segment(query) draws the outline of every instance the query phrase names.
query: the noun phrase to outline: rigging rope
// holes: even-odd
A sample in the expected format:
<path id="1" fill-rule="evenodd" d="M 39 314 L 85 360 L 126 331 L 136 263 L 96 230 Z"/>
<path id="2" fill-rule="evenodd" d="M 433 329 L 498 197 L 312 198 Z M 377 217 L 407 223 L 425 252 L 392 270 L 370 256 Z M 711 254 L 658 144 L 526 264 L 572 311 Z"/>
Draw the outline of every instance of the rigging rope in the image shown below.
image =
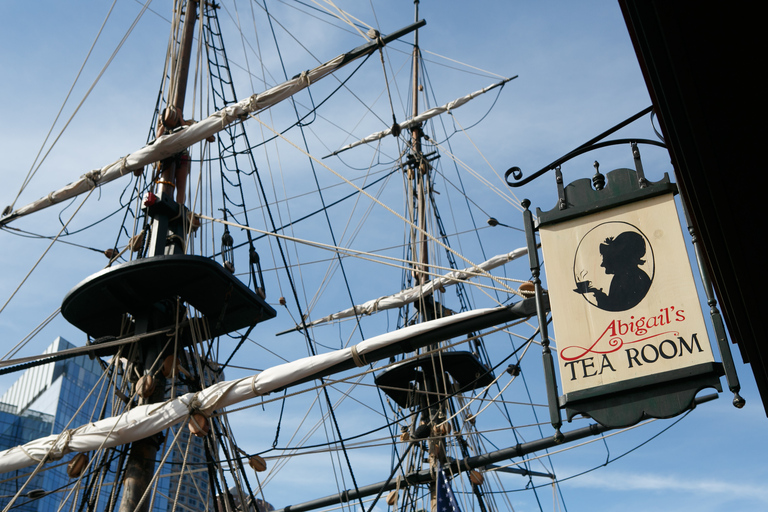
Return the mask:
<path id="1" fill-rule="evenodd" d="M 261 230 L 253 227 L 247 227 L 228 221 L 205 215 L 199 215 L 200 218 L 214 222 L 249 230 L 279 239 L 283 239 L 318 248 L 335 252 L 339 252 L 351 256 L 398 268 L 406 268 L 410 260 L 360 251 L 353 249 L 335 246 L 314 241 L 300 239 L 286 235 L 276 233 L 274 229 L 270 231 Z M 507 278 L 492 275 L 488 272 L 481 269 L 479 272 L 466 272 L 471 277 L 489 277 L 494 281 L 501 285 L 501 290 L 510 292 L 515 295 L 521 295 L 518 291 L 511 288 L 503 282 L 506 281 L 517 283 L 525 282 L 521 279 Z M 454 270 L 449 267 L 431 265 L 432 268 L 449 271 Z M 476 283 L 472 286 L 495 289 L 496 287 Z M 425 274 L 437 277 L 445 277 L 442 275 L 430 271 Z M 394 263 L 387 263 L 387 261 L 399 262 L 401 265 Z M 386 261 L 378 261 L 373 258 L 379 258 Z M 470 261 L 465 258 L 461 258 L 466 261 Z"/>
<path id="2" fill-rule="evenodd" d="M 323 388 L 323 391 L 332 421 L 339 439 L 343 438 L 331 401 L 326 388 Z M 357 491 L 358 488 L 353 469 L 346 450 L 343 451 L 352 482 Z M 336 245 L 335 236 L 326 209 L 324 209 L 328 228 L 332 238 L 333 244 Z M 349 285 L 340 257 L 338 256 L 350 300 L 354 304 Z M 316 353 L 309 334 L 305 329 L 304 334 L 312 355 Z M 279 45 L 277 45 L 278 54 L 283 70 L 286 79 L 288 79 Z M 317 175 L 313 164 L 311 166 L 317 189 L 320 189 L 319 183 L 317 179 Z M 276 43 L 276 35 L 272 23 L 272 18 L 270 15 L 269 20 L 273 37 Z M 303 127 L 300 127 L 305 146 L 308 147 L 304 133 Z M 322 193 L 320 192 L 320 201 L 325 208 L 325 202 Z M 294 105 L 294 110 L 297 118 L 300 118 L 294 102 L 291 103 Z M 301 309 L 297 301 L 296 306 Z M 291 285 L 293 289 L 293 283 L 291 280 Z M 264 5 L 266 11 L 266 1 Z M 360 330 L 363 339 L 362 330 Z M 362 501 L 359 502 L 363 506 Z M 342 447 L 344 446 L 342 440 Z"/>
<path id="3" fill-rule="evenodd" d="M 414 229 L 424 234 L 431 241 L 441 246 L 446 250 L 452 253 L 470 265 L 475 266 L 469 259 L 446 246 L 440 241 L 430 234 L 414 224 L 385 204 L 378 200 L 346 178 L 329 167 L 313 156 L 300 149 L 297 145 L 280 134 L 280 137 L 320 165 L 324 167 L 333 174 L 382 207 Z M 503 288 L 512 294 L 519 295 L 518 291 L 508 287 L 494 276 L 487 272 L 483 272 L 483 275 L 495 281 Z M 274 130 L 256 117 L 251 115 L 251 117 L 268 129 L 274 132 Z M 280 235 L 273 234 L 275 237 Z"/>
<path id="4" fill-rule="evenodd" d="M 59 134 L 48 149 L 36 167 L 34 167 L 53 129 L 53 127 L 58 119 L 74 87 L 78 80 L 83 68 L 88 60 L 114 7 L 116 0 L 114 0 L 104 21 L 75 79 L 47 135 L 20 189 L 9 208 L 5 208 L 10 214 L 18 198 L 39 169 L 43 162 L 61 137 L 90 94 L 98 83 L 106 70 L 114 59 L 133 30 L 153 0 L 147 0 L 143 7 L 99 73 L 67 121 Z"/>
<path id="5" fill-rule="evenodd" d="M 482 183 L 483 183 L 489 188 L 494 191 L 503 199 L 511 203 L 516 209 L 521 209 L 518 203 L 514 203 L 508 200 L 505 192 L 492 185 L 489 181 L 482 177 L 471 168 L 456 157 L 453 151 L 450 147 L 450 136 L 443 143 L 439 143 L 435 140 L 431 141 L 435 144 L 435 146 L 442 149 L 443 154 L 447 154 L 452 159 L 458 180 L 461 187 L 456 187 L 469 204 L 470 200 L 464 189 L 463 180 L 460 172 L 458 172 L 458 165 L 461 164 L 461 166 Z M 466 129 L 462 127 L 462 131 L 464 132 L 468 139 L 476 149 L 483 159 L 488 163 L 488 161 L 476 145 L 469 136 Z M 527 381 L 524 374 L 522 374 L 523 383 L 530 400 L 531 396 Z M 513 424 L 512 419 L 509 412 L 506 408 L 506 404 L 503 404 L 506 415 L 511 427 Z M 477 227 L 472 209 L 468 208 L 473 225 Z M 440 117 L 438 120 L 443 127 L 443 131 L 447 133 L 444 124 L 444 118 Z M 478 241 L 478 243 L 482 251 L 482 242 L 479 237 L 479 231 L 476 230 Z M 461 126 L 457 119 L 449 112 L 451 115 L 455 125 Z M 498 176 L 498 174 L 493 167 L 488 164 L 492 171 Z M 533 414 L 537 419 L 537 413 L 534 407 L 533 410 Z M 517 432 L 513 429 L 513 434 L 517 440 Z M 476 205 L 480 211 L 483 211 L 483 207 Z M 481 346 L 481 350 L 485 355 L 485 349 Z M 447 150 L 442 146 L 447 145 Z M 554 471 L 553 469 L 550 461 L 551 470 Z M 508 187 L 503 187 L 505 191 Z M 483 254 L 485 257 L 485 253 L 483 249 Z M 542 435 L 541 430 L 539 428 L 541 436 Z M 516 196 L 512 195 L 517 200 Z M 496 300 L 499 300 L 498 295 Z M 538 502 L 538 496 L 536 496 L 537 500 Z"/>
<path id="6" fill-rule="evenodd" d="M 39 264 L 61 235 L 80 210 L 92 193 L 94 189 L 91 189 L 77 208 L 68 221 L 64 224 L 62 228 L 43 253 L 38 259 L 13 292 L 0 309 L 1 314 L 16 294 L 17 294 L 21 287 L 26 281 Z"/>

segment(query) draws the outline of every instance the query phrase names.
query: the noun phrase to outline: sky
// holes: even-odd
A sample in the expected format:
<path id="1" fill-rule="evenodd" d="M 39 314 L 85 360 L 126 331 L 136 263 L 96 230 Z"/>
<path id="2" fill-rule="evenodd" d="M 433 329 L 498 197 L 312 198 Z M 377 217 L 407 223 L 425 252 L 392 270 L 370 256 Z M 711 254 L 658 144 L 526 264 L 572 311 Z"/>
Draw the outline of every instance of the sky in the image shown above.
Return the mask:
<path id="1" fill-rule="evenodd" d="M 520 210 L 505 198 L 530 199 L 534 208 L 551 209 L 557 198 L 552 174 L 512 191 L 499 178 L 507 168 L 518 165 L 526 176 L 651 104 L 617 1 L 556 2 L 486 1 L 423 1 L 420 5 L 420 17 L 428 21 L 418 37 L 427 62 L 431 107 L 495 82 L 493 75 L 519 78 L 457 111 L 443 126 L 454 135 L 440 146 L 504 192 L 497 195 L 466 174 L 466 187 L 481 198 L 473 208 L 511 227 L 483 228 L 491 255 L 523 246 Z M 88 90 L 142 8 L 140 2 L 119 0 L 58 121 L 53 122 L 110 6 L 93 0 L 72 5 L 59 2 L 17 2 L 7 6 L 0 22 L 0 96 L 7 101 L 0 129 L 0 206 L 11 204 L 42 146 L 45 154 L 83 96 L 89 95 L 15 205 L 33 200 L 144 145 L 161 78 L 170 17 L 168 2 L 153 1 L 89 94 Z M 564 478 L 597 468 L 559 484 L 566 510 L 597 510 L 759 510 L 768 507 L 765 460 L 768 448 L 763 432 L 766 418 L 751 372 L 734 346 L 734 355 L 747 407 L 737 411 L 727 391 L 681 418 L 660 421 L 553 458 L 558 477 Z M 103 256 L 82 246 L 103 249 L 113 244 L 121 213 L 91 229 L 65 238 L 76 245 L 57 244 L 36 264 L 49 242 L 1 233 L 0 332 L 9 350 L 57 307 L 68 290 L 106 264 Z M 227 3 L 219 12 L 223 27 L 258 25 L 263 65 L 240 55 L 244 43 L 253 52 L 254 41 L 226 40 L 242 96 L 282 81 L 283 66 L 289 77 L 362 43 L 360 35 L 323 21 L 292 14 L 293 5 L 267 2 L 279 25 L 282 53 L 271 52 L 269 28 L 256 19 L 264 10 L 239 1 L 236 9 Z M 408 84 L 407 45 L 393 45 L 386 55 L 389 78 L 402 78 L 401 90 L 364 86 L 381 81 L 382 65 L 376 55 L 347 84 L 359 97 L 333 96 L 320 117 L 307 122 L 306 144 L 321 157 L 354 139 L 391 125 L 390 95 L 400 122 Z M 258 155 L 258 165 L 275 177 L 267 184 L 285 197 L 300 197 L 314 186 L 305 156 L 286 143 L 278 142 Z M 290 314 L 281 309 L 277 320 L 258 327 L 254 336 L 280 354 L 279 358 L 253 348 L 241 361 L 246 368 L 263 368 L 305 354 L 301 336 L 271 337 L 291 324 Z M 336 2 L 341 7 L 386 34 L 413 21 L 413 2 L 401 0 L 384 2 Z M 312 484 L 321 468 L 313 463 L 291 469 L 292 479 L 275 480 L 270 500 L 280 506 L 330 492 Z M 326 272 L 341 275 L 317 263 L 301 269 L 304 299 L 315 317 L 330 313 L 347 292 L 332 284 L 315 298 Z M 339 245 L 385 248 L 393 215 L 374 205 L 366 217 L 374 226 L 352 234 L 354 226 L 338 225 Z M 591 176 L 595 159 L 603 171 L 633 165 L 628 149 L 617 148 L 585 155 L 562 166 L 566 182 Z M 94 192 L 71 227 L 73 232 L 112 211 L 125 185 L 114 183 Z M 250 411 L 233 419 L 233 427 L 259 433 L 246 442 L 253 452 L 269 447 L 275 426 L 274 416 Z M 350 279 L 358 302 L 400 286 L 383 271 L 375 274 L 351 262 L 348 271 L 366 274 Z M 15 227 L 54 236 L 80 202 L 22 220 Z M 38 353 L 58 334 L 80 345 L 85 336 L 59 317 L 19 351 L 19 355 Z M 664 150 L 641 146 L 646 175 L 654 181 L 674 171 Z M 551 490 L 545 487 L 536 498 L 531 492 L 512 493 L 510 501 L 515 510 L 553 509 Z M 288 294 L 285 282 L 273 277 L 273 252 L 261 245 L 271 302 Z M 292 113 L 280 107 L 262 116 L 253 136 L 270 137 L 268 126 L 285 128 Z M 369 147 L 329 163 L 332 168 L 364 169 L 375 157 Z M 457 233 L 467 226 L 447 181 L 438 191 L 458 209 L 440 211 Z M 318 101 L 339 83 L 330 77 L 299 98 L 301 110 Z M 281 215 L 295 217 L 315 208 L 315 197 L 276 207 Z M 619 134 L 655 139 L 654 127 L 647 116 Z M 323 186 L 337 185 L 342 180 L 316 163 Z M 328 257 L 315 249 L 289 256 L 311 262 Z M 363 419 L 351 414 L 344 418 L 345 429 L 364 430 Z M 482 259 L 470 240 L 458 250 L 474 262 Z M 374 467 L 357 475 L 360 484 L 382 479 Z M 375 105 L 380 119 L 362 118 L 362 104 Z M 380 198 L 401 209 L 403 200 L 382 190 Z M 329 202 L 350 191 L 343 186 L 327 189 Z M 380 148 L 390 159 L 399 149 L 388 139 Z M 397 315 L 378 320 L 381 330 L 392 330 Z M 510 273 L 526 278 L 525 262 L 512 264 Z M 356 336 L 330 326 L 328 339 Z M 322 222 L 312 221 L 304 235 L 322 232 Z M 0 375 L 0 391 L 9 387 L 14 377 Z M 532 369 L 530 386 L 541 389 L 542 383 Z M 204 105 L 190 100 L 197 120 Z M 302 140 L 294 129 L 286 136 L 295 143 Z M 631 452 L 604 467 L 599 466 L 625 452 Z M 384 458 L 371 461 L 371 466 L 390 463 Z M 341 218 L 360 218 L 358 209 Z M 288 411 L 287 422 L 300 412 Z M 286 33 L 301 34 L 294 41 Z"/>

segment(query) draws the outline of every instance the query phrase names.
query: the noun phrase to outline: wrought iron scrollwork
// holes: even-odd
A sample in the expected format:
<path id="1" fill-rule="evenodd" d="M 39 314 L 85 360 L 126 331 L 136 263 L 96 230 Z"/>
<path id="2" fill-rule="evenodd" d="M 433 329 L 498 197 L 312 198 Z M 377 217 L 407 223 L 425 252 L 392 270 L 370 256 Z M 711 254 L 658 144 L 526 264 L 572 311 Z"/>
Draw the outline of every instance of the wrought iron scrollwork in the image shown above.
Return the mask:
<path id="1" fill-rule="evenodd" d="M 647 107 L 647 108 L 588 141 L 534 173 L 523 179 L 523 172 L 521 168 L 516 166 L 510 167 L 505 173 L 505 180 L 510 187 L 519 187 L 528 183 L 541 176 L 549 171 L 557 169 L 564 163 L 580 155 L 605 147 L 627 144 L 630 144 L 635 149 L 637 144 L 645 144 L 665 148 L 667 146 L 662 142 L 650 139 L 632 138 L 625 138 L 599 142 L 604 138 L 651 112 L 653 107 Z"/>

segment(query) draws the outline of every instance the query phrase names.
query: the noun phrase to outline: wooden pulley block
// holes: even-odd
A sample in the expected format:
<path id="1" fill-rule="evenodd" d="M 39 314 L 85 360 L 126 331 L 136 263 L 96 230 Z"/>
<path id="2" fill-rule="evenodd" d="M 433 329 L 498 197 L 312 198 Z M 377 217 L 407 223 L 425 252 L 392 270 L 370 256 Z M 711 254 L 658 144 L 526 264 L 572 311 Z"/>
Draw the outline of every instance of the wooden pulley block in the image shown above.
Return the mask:
<path id="1" fill-rule="evenodd" d="M 483 475 L 479 472 L 475 470 L 471 470 L 469 473 L 469 478 L 472 484 L 478 486 L 483 484 L 484 480 L 484 479 Z"/>
<path id="2" fill-rule="evenodd" d="M 149 374 L 142 376 L 137 383 L 137 392 L 141 398 L 147 398 L 151 396 L 155 390 L 156 382 L 153 376 Z"/>
<path id="3" fill-rule="evenodd" d="M 138 252 L 142 250 L 144 246 L 145 240 L 145 231 L 142 230 L 140 233 L 132 237 L 128 243 L 128 247 L 131 252 Z"/>
<path id="4" fill-rule="evenodd" d="M 167 378 L 171 376 L 174 372 L 178 372 L 181 366 L 181 363 L 178 357 L 174 357 L 173 355 L 169 355 L 163 360 L 162 371 L 163 375 Z"/>
<path id="5" fill-rule="evenodd" d="M 252 469 L 257 472 L 262 472 L 266 470 L 267 466 L 265 459 L 258 455 L 252 455 L 249 459 L 248 463 Z"/>
<path id="6" fill-rule="evenodd" d="M 191 211 L 187 213 L 187 218 L 188 222 L 192 229 L 192 233 L 196 232 L 201 225 L 201 221 L 200 217 L 196 214 Z"/>
<path id="7" fill-rule="evenodd" d="M 398 492 L 397 490 L 393 490 L 387 495 L 386 502 L 389 506 L 393 506 L 397 503 L 398 497 Z"/>
<path id="8" fill-rule="evenodd" d="M 209 422 L 207 416 L 199 412 L 197 412 L 190 415 L 190 418 L 188 423 L 188 427 L 191 433 L 197 437 L 205 437 L 209 433 L 210 429 Z"/>
<path id="9" fill-rule="evenodd" d="M 71 478 L 77 478 L 81 476 L 87 465 L 89 459 L 87 453 L 77 453 L 71 460 L 68 464 L 66 469 L 67 475 Z"/>
<path id="10" fill-rule="evenodd" d="M 535 287 L 534 283 L 530 281 L 525 281 L 519 286 L 518 291 L 520 295 L 527 298 L 535 296 Z"/>

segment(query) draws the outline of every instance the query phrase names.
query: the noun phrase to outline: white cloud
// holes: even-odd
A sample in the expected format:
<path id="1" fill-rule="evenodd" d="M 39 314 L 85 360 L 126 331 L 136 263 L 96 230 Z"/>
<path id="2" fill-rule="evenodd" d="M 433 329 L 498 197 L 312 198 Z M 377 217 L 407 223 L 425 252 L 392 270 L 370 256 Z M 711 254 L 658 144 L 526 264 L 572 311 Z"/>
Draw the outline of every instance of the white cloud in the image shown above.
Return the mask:
<path id="1" fill-rule="evenodd" d="M 703 479 L 678 475 L 664 474 L 611 472 L 609 476 L 602 472 L 593 472 L 570 481 L 568 486 L 615 491 L 689 492 L 699 494 L 722 495 L 756 499 L 768 503 L 768 489 L 764 484 L 744 482 L 735 482 L 730 480 L 711 478 Z"/>

